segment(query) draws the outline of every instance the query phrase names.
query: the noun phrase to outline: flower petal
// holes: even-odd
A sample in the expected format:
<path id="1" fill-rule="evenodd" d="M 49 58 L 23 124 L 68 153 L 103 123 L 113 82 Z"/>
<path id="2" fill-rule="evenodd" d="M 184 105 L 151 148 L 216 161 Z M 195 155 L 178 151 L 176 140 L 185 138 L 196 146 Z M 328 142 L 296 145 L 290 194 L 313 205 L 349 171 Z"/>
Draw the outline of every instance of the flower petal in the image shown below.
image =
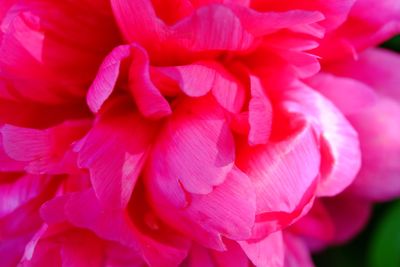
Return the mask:
<path id="1" fill-rule="evenodd" d="M 10 125 L 4 125 L 1 129 L 1 133 L 3 137 L 3 143 L 4 149 L 9 157 L 17 161 L 26 162 L 25 170 L 31 173 L 38 174 L 49 173 L 58 174 L 74 168 L 74 157 L 71 150 L 72 143 L 82 137 L 88 129 L 89 123 L 84 119 L 79 121 L 68 121 L 54 127 L 42 130 L 18 127 Z"/>
<path id="2" fill-rule="evenodd" d="M 360 54 L 358 60 L 353 60 L 353 59 L 341 61 L 337 63 L 327 65 L 328 71 L 340 76 L 349 77 L 360 81 L 374 88 L 378 93 L 400 100 L 400 92 L 399 88 L 400 80 L 397 69 L 400 68 L 400 57 L 398 53 L 378 48 L 377 48 L 367 50 Z"/>
<path id="3" fill-rule="evenodd" d="M 216 186 L 213 191 L 206 195 L 192 194 L 186 193 L 177 180 L 171 180 L 167 183 L 161 179 L 152 175 L 151 170 L 147 173 L 146 180 L 146 187 L 148 188 L 152 202 L 154 208 L 164 221 L 175 227 L 204 246 L 218 250 L 226 249 L 220 236 L 222 235 L 232 239 L 243 239 L 248 238 L 251 233 L 251 229 L 254 223 L 255 209 L 255 204 L 254 189 L 248 177 L 240 171 L 234 168 L 227 176 L 223 184 Z M 175 203 L 177 195 L 181 198 L 186 198 L 187 203 L 185 207 L 177 207 Z"/>
<path id="4" fill-rule="evenodd" d="M 113 91 L 119 76 L 121 63 L 123 59 L 129 58 L 131 54 L 131 49 L 129 45 L 122 45 L 113 49 L 107 56 L 104 60 L 100 67 L 97 75 L 91 86 L 88 91 L 87 98 L 87 103 L 89 107 L 93 112 L 97 113 L 100 109 L 104 102 L 106 101 Z"/>
<path id="5" fill-rule="evenodd" d="M 94 126 L 84 138 L 83 143 L 77 149 L 79 153 L 78 162 L 79 166 L 85 168 L 89 168 L 92 185 L 97 196 L 103 205 L 117 209 L 124 208 L 128 202 L 137 178 L 140 172 L 149 148 L 154 130 L 154 125 L 147 123 L 137 114 L 129 110 L 124 103 L 115 102 L 102 114 L 100 114 L 98 119 Z"/>
<path id="6" fill-rule="evenodd" d="M 262 267 L 284 267 L 284 245 L 282 236 L 282 232 L 279 231 L 271 234 L 262 240 L 257 242 L 239 241 L 240 245 L 254 265 Z"/>
<path id="7" fill-rule="evenodd" d="M 172 114 L 171 113 L 171 109 L 167 100 L 163 97 L 158 89 L 153 83 L 150 78 L 149 67 L 149 59 L 147 54 L 145 50 L 139 46 L 135 45 L 131 45 L 132 48 L 133 60 L 130 67 L 129 74 L 129 88 L 135 100 L 139 110 L 144 116 L 152 118 L 157 118 Z"/>
<path id="8" fill-rule="evenodd" d="M 283 235 L 285 254 L 285 260 L 284 267 L 296 267 L 300 266 L 305 267 L 315 267 L 311 258 L 310 252 L 305 242 L 299 238 L 285 231 Z"/>
<path id="9" fill-rule="evenodd" d="M 264 90 L 259 79 L 255 76 L 251 76 L 250 79 L 251 94 L 251 98 L 249 104 L 249 123 L 250 127 L 248 139 L 250 145 L 266 144 L 268 141 L 271 133 L 272 123 L 272 108 L 271 103 Z"/>
<path id="10" fill-rule="evenodd" d="M 242 146 L 238 153 L 237 165 L 251 178 L 256 190 L 257 204 L 257 214 L 262 217 L 268 217 L 271 225 L 267 227 L 276 230 L 273 225 L 273 218 L 279 222 L 278 225 L 282 225 L 290 223 L 300 215 L 306 204 L 303 199 L 315 185 L 315 182 L 319 175 L 320 159 L 319 148 L 315 134 L 310 125 L 303 122 L 290 136 L 281 141 L 276 142 L 271 142 L 266 145 L 254 147 Z"/>
<path id="11" fill-rule="evenodd" d="M 291 90 L 287 90 L 284 94 L 285 102 L 283 104 L 288 112 L 303 114 L 307 120 L 309 120 L 320 136 L 320 142 L 322 155 L 321 170 L 321 180 L 319 184 L 318 193 L 321 196 L 328 196 L 337 194 L 342 191 L 351 184 L 360 169 L 361 161 L 361 155 L 357 133 L 351 125 L 335 106 L 328 100 L 315 91 L 300 83 L 299 83 Z"/>
<path id="12" fill-rule="evenodd" d="M 222 183 L 233 166 L 234 158 L 234 143 L 233 136 L 228 127 L 223 110 L 210 98 L 192 101 L 186 100 L 178 107 L 161 132 L 154 147 L 150 164 L 155 180 L 162 179 L 167 183 L 179 181 L 186 190 L 192 193 L 201 194 L 209 194 L 213 189 L 213 187 Z"/>
<path id="13" fill-rule="evenodd" d="M 335 104 L 336 108 L 337 106 L 344 115 L 355 113 L 371 105 L 373 105 L 377 98 L 375 93 L 372 88 L 356 80 L 347 78 L 338 77 L 330 74 L 324 73 L 320 73 L 307 80 L 307 83 L 313 88 L 319 91 L 323 95 Z M 347 97 L 349 92 L 353 93 L 351 98 Z"/>
<path id="14" fill-rule="evenodd" d="M 356 179 L 349 189 L 352 193 L 365 198 L 375 200 L 388 200 L 397 197 L 400 193 L 400 141 L 399 137 L 400 127 L 400 105 L 398 102 L 386 97 L 380 97 L 376 104 L 360 112 L 349 117 L 349 119 L 357 130 L 359 134 L 362 154 L 362 167 L 360 172 Z"/>

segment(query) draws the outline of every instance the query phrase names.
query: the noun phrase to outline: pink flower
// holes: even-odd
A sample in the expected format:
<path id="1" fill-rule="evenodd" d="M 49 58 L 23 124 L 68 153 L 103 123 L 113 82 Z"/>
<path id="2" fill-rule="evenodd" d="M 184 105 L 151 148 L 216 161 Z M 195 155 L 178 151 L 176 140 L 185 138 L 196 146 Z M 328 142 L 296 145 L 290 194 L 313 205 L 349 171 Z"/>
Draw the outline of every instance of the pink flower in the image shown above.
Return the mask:
<path id="1" fill-rule="evenodd" d="M 240 1 L 172 0 L 166 1 L 128 0 L 92 1 L 8 0 L 0 5 L 0 177 L 0 254 L 4 266 L 230 266 L 311 266 L 307 246 L 300 237 L 307 234 L 315 214 L 333 212 L 335 220 L 315 219 L 324 234 L 336 227 L 345 231 L 344 238 L 354 233 L 334 206 L 349 202 L 369 207 L 369 201 L 399 196 L 399 189 L 376 185 L 377 175 L 388 173 L 387 179 L 395 179 L 399 164 L 382 161 L 382 149 L 397 158 L 399 154 L 393 123 L 397 118 L 390 116 L 385 122 L 379 119 L 380 114 L 398 112 L 398 93 L 390 90 L 397 81 L 391 70 L 378 68 L 372 58 L 381 52 L 392 67 L 399 60 L 386 52 L 372 50 L 360 58 L 365 68 L 360 69 L 354 58 L 360 50 L 378 43 L 399 30 L 398 5 L 390 0 L 378 6 L 388 16 L 366 23 L 365 8 L 369 1 Z M 373 137 L 376 133 L 365 122 L 372 117 L 375 123 L 386 129 L 379 144 Z M 393 79 L 389 85 L 368 75 L 371 69 Z M 347 99 L 346 90 L 350 90 L 356 97 Z M 342 47 L 332 52 L 332 45 Z M 371 87 L 379 89 L 378 96 Z M 365 220 L 362 213 L 357 219 Z M 325 201 L 319 197 L 332 197 Z"/>

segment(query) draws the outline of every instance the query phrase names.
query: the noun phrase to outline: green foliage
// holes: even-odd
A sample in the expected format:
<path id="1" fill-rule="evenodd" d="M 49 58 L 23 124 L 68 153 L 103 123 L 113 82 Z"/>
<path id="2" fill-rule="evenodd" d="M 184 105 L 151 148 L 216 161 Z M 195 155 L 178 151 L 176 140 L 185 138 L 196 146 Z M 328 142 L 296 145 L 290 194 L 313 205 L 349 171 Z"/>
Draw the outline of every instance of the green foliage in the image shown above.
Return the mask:
<path id="1" fill-rule="evenodd" d="M 391 205 L 384 215 L 380 219 L 375 231 L 373 231 L 371 240 L 369 245 L 368 262 L 369 262 L 368 267 L 400 267 L 400 201 L 398 201 L 391 204 Z"/>

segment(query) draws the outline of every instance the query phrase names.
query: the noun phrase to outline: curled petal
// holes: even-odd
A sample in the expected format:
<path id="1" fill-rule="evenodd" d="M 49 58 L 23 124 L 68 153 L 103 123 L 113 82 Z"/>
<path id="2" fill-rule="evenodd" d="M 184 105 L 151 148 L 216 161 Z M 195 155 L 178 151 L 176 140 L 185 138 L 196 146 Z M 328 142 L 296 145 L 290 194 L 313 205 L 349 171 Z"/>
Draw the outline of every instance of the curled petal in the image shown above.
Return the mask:
<path id="1" fill-rule="evenodd" d="M 228 127 L 223 110 L 209 97 L 208 101 L 203 100 L 182 102 L 180 107 L 174 113 L 174 114 L 166 124 L 159 136 L 152 152 L 151 167 L 156 178 L 155 179 L 163 179 L 166 183 L 179 181 L 186 190 L 192 193 L 201 194 L 206 194 L 211 192 L 214 186 L 221 184 L 225 179 L 226 175 L 230 172 L 233 166 L 234 158 L 234 143 L 233 136 Z"/>
<path id="2" fill-rule="evenodd" d="M 141 117 L 128 109 L 123 103 L 115 102 L 102 114 L 100 114 L 96 123 L 76 149 L 79 153 L 78 160 L 79 167 L 89 168 L 91 181 L 95 192 L 100 201 L 103 205 L 117 209 L 125 207 L 129 200 L 138 175 L 139 175 L 150 145 L 154 131 L 154 125 L 146 123 Z"/>
<path id="3" fill-rule="evenodd" d="M 321 179 L 318 190 L 318 195 L 334 195 L 344 190 L 354 179 L 360 169 L 361 161 L 361 155 L 357 133 L 348 121 L 334 105 L 327 99 L 315 91 L 300 83 L 296 87 L 285 92 L 284 103 L 285 109 L 290 112 L 301 114 L 310 121 L 320 136 L 321 153 L 322 157 L 321 166 Z"/>
<path id="4" fill-rule="evenodd" d="M 10 125 L 4 125 L 1 129 L 1 133 L 3 137 L 3 142 L 4 150 L 11 159 L 26 163 L 25 170 L 31 173 L 41 174 L 44 173 L 62 173 L 74 167 L 74 157 L 71 145 L 85 134 L 90 124 L 85 120 L 79 121 L 70 121 L 53 127 L 48 129 L 42 130 L 18 127 Z"/>
<path id="5" fill-rule="evenodd" d="M 313 185 L 318 176 L 320 163 L 320 157 L 319 148 L 315 134 L 310 125 L 303 123 L 292 135 L 282 141 L 276 142 L 271 142 L 266 145 L 254 147 L 243 146 L 239 152 L 237 161 L 239 166 L 250 178 L 255 186 L 257 199 L 257 214 L 268 213 L 274 214 L 285 213 L 291 213 L 295 211 L 301 203 L 304 196 Z"/>
<path id="6" fill-rule="evenodd" d="M 266 144 L 268 141 L 271 133 L 272 123 L 272 106 L 270 101 L 263 88 L 259 79 L 255 76 L 251 76 L 250 78 L 251 96 L 249 104 L 249 123 L 250 127 L 248 139 L 250 145 Z"/>
<path id="7" fill-rule="evenodd" d="M 257 242 L 239 241 L 240 245 L 246 254 L 255 266 L 266 267 L 284 267 L 284 255 L 285 253 L 283 240 L 282 236 L 282 232 L 278 231 Z"/>
<path id="8" fill-rule="evenodd" d="M 185 192 L 178 182 L 171 179 L 166 183 L 154 175 L 153 177 L 150 169 L 146 180 L 146 185 L 149 190 L 153 206 L 164 220 L 201 244 L 209 248 L 220 250 L 224 250 L 225 246 L 222 241 L 221 237 L 225 236 L 229 238 L 239 240 L 248 238 L 251 233 L 251 229 L 254 223 L 255 209 L 255 204 L 254 189 L 248 177 L 240 171 L 235 168 L 226 176 L 224 183 L 215 187 L 213 191 L 206 195 L 192 194 Z M 186 207 L 177 207 L 175 204 L 177 198 L 184 198 L 187 202 Z"/>
<path id="9" fill-rule="evenodd" d="M 129 89 L 139 109 L 144 116 L 151 117 L 159 117 L 171 114 L 171 110 L 167 101 L 155 86 L 150 79 L 149 66 L 149 60 L 145 51 L 139 46 L 135 44 L 125 45 L 116 47 L 105 59 L 100 68 L 97 76 L 93 83 L 89 89 L 87 97 L 87 102 L 90 108 L 94 112 L 98 112 L 102 105 L 109 97 L 114 90 L 120 75 L 120 70 L 121 64 L 124 59 L 132 58 L 129 73 Z"/>

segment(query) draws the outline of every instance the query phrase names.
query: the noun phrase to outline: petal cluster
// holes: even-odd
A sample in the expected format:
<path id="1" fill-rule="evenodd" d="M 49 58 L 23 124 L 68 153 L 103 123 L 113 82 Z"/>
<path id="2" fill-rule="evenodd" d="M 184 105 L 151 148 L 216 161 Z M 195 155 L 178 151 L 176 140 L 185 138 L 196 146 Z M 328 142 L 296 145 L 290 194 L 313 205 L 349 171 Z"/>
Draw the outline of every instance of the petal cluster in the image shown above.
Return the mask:
<path id="1" fill-rule="evenodd" d="M 4 0 L 0 7 L 0 266 L 111 266 L 116 267 L 151 266 L 239 266 L 282 267 L 313 266 L 309 251 L 348 240 L 361 229 L 367 219 L 373 202 L 387 200 L 400 196 L 400 142 L 397 135 L 400 131 L 400 77 L 396 72 L 400 55 L 373 47 L 400 32 L 400 5 L 395 1 L 345 0 L 292 1 L 288 0 L 100 0 L 94 1 Z"/>

